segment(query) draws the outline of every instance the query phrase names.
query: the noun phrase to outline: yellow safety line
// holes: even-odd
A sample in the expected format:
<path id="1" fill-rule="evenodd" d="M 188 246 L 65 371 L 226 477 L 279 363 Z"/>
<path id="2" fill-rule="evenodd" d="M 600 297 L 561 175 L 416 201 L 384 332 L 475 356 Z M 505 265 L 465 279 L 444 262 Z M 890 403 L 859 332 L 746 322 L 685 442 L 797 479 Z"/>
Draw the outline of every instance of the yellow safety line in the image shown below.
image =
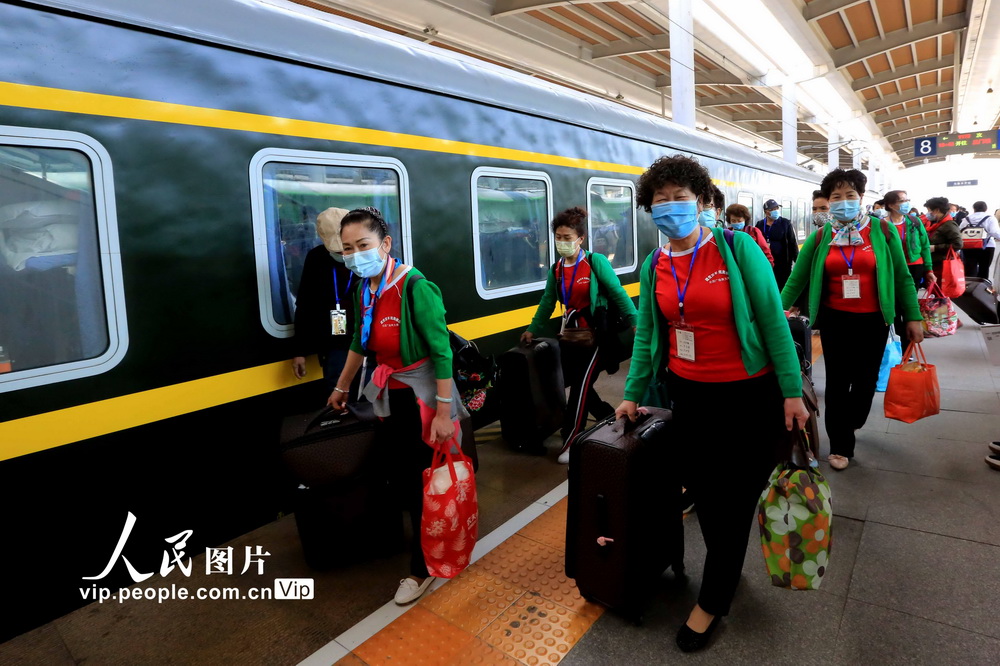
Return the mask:
<path id="1" fill-rule="evenodd" d="M 179 124 L 356 143 L 543 164 L 599 171 L 639 175 L 645 171 L 644 167 L 634 166 L 415 135 L 211 108 L 6 82 L 0 82 L 0 105 Z"/>

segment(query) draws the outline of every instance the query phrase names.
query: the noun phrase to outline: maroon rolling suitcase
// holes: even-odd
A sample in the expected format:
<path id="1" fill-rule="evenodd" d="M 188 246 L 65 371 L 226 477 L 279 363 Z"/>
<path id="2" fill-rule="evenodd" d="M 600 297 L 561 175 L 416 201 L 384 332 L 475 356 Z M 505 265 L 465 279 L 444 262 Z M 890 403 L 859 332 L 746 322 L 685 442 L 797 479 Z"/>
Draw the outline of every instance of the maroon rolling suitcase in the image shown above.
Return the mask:
<path id="1" fill-rule="evenodd" d="M 544 440 L 561 427 L 566 406 L 566 399 L 559 344 L 555 339 L 537 338 L 528 346 L 517 346 L 504 353 L 500 359 L 500 413 L 501 433 L 504 440 L 515 449 L 538 452 L 544 451 L 541 447 Z"/>
<path id="2" fill-rule="evenodd" d="M 574 579 L 583 597 L 606 605 L 639 622 L 647 603 L 656 592 L 661 574 L 671 565 L 677 574 L 683 571 L 683 531 L 680 481 L 676 464 L 669 464 L 671 410 L 649 407 L 634 423 L 610 417 L 582 435 L 572 446 L 570 455 L 565 574 Z"/>

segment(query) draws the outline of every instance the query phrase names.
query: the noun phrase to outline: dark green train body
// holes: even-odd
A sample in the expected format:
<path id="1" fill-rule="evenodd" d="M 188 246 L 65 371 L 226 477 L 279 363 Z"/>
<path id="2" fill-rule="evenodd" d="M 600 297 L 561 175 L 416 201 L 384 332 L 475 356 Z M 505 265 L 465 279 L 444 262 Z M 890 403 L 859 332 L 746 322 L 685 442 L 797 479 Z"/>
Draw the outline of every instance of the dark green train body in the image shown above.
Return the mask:
<path id="1" fill-rule="evenodd" d="M 7 55 L 0 63 L 0 243 L 69 233 L 68 252 L 28 250 L 0 257 L 0 343 L 13 359 L 12 371 L 0 374 L 0 495 L 6 507 L 2 564 L 12 580 L 4 599 L 7 636 L 22 632 L 85 603 L 78 591 L 105 567 L 130 511 L 137 519 L 124 553 L 140 571 L 157 571 L 167 538 L 192 528 L 187 553 L 194 554 L 261 525 L 287 509 L 275 445 L 281 415 L 310 409 L 323 399 L 315 382 L 227 401 L 197 380 L 221 377 L 227 389 L 239 390 L 239 372 L 290 359 L 289 325 L 297 274 L 296 259 L 317 242 L 311 232 L 316 213 L 328 206 L 380 205 L 402 233 L 395 246 L 442 289 L 451 325 L 477 336 L 482 347 L 494 353 L 511 345 L 528 322 L 520 311 L 537 303 L 542 287 L 516 287 L 540 278 L 554 257 L 545 226 L 549 212 L 580 205 L 592 211 L 592 248 L 615 258 L 624 285 L 638 283 L 637 267 L 659 241 L 648 215 L 634 210 L 627 185 L 643 167 L 664 153 L 692 153 L 707 165 L 731 203 L 748 198 L 755 213 L 766 198 L 785 199 L 804 237 L 806 202 L 818 179 L 807 172 L 649 116 L 419 44 L 309 14 L 297 16 L 265 4 L 214 2 L 210 16 L 194 1 L 162 3 L 114 1 L 0 4 L 0 41 Z M 28 229 L 23 208 L 56 200 L 64 210 Z M 62 444 L 33 446 L 23 433 L 32 426 L 59 430 Z M 81 182 L 71 164 L 100 161 L 106 182 Z M 169 418 L 156 418 L 162 388 L 168 399 L 192 404 Z M 133 582 L 121 562 L 97 584 L 115 587 Z M 108 358 L 88 369 L 68 369 L 103 354 Z"/>

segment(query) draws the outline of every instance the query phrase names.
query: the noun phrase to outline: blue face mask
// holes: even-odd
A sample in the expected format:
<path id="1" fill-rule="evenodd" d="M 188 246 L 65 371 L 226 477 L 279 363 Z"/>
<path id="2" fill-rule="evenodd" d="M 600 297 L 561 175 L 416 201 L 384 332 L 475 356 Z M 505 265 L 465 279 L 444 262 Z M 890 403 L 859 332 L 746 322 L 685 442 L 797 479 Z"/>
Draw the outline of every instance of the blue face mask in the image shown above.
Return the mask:
<path id="1" fill-rule="evenodd" d="M 682 239 L 690 235 L 698 226 L 698 220 L 697 201 L 674 201 L 655 204 L 650 207 L 653 220 L 657 227 L 670 239 Z"/>
<path id="2" fill-rule="evenodd" d="M 746 222 L 740 222 L 738 223 L 732 223 L 731 228 L 734 230 L 743 230 L 745 227 Z"/>
<path id="3" fill-rule="evenodd" d="M 899 204 L 899 212 L 904 215 L 908 214 L 911 209 L 911 202 L 906 201 Z"/>
<path id="4" fill-rule="evenodd" d="M 344 255 L 344 259 L 346 267 L 362 278 L 371 278 L 376 276 L 383 270 L 385 263 L 385 258 L 382 257 L 380 248 L 373 248 L 368 250 L 355 252 L 356 253 Z"/>
<path id="5" fill-rule="evenodd" d="M 716 223 L 716 219 L 714 214 L 714 210 L 707 209 L 698 214 L 698 221 L 699 225 L 709 227 L 714 227 Z"/>
<path id="6" fill-rule="evenodd" d="M 776 220 L 780 218 L 780 213 L 781 213 L 780 209 L 775 209 L 770 211 L 769 211 L 768 215 L 772 220 Z"/>
<path id="7" fill-rule="evenodd" d="M 860 211 L 860 199 L 842 200 L 834 202 L 830 204 L 830 211 L 834 218 L 842 222 L 848 222 L 855 219 L 858 215 Z"/>

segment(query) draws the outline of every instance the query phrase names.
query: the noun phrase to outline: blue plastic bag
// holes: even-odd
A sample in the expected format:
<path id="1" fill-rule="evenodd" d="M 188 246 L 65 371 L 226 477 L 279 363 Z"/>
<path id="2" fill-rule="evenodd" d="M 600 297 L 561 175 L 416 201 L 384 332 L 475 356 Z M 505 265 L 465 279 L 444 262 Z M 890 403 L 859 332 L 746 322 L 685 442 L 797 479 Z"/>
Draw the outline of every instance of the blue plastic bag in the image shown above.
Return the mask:
<path id="1" fill-rule="evenodd" d="M 887 387 L 891 368 L 900 364 L 902 359 L 901 344 L 890 330 L 890 336 L 883 354 L 876 389 L 879 392 L 885 392 Z"/>

